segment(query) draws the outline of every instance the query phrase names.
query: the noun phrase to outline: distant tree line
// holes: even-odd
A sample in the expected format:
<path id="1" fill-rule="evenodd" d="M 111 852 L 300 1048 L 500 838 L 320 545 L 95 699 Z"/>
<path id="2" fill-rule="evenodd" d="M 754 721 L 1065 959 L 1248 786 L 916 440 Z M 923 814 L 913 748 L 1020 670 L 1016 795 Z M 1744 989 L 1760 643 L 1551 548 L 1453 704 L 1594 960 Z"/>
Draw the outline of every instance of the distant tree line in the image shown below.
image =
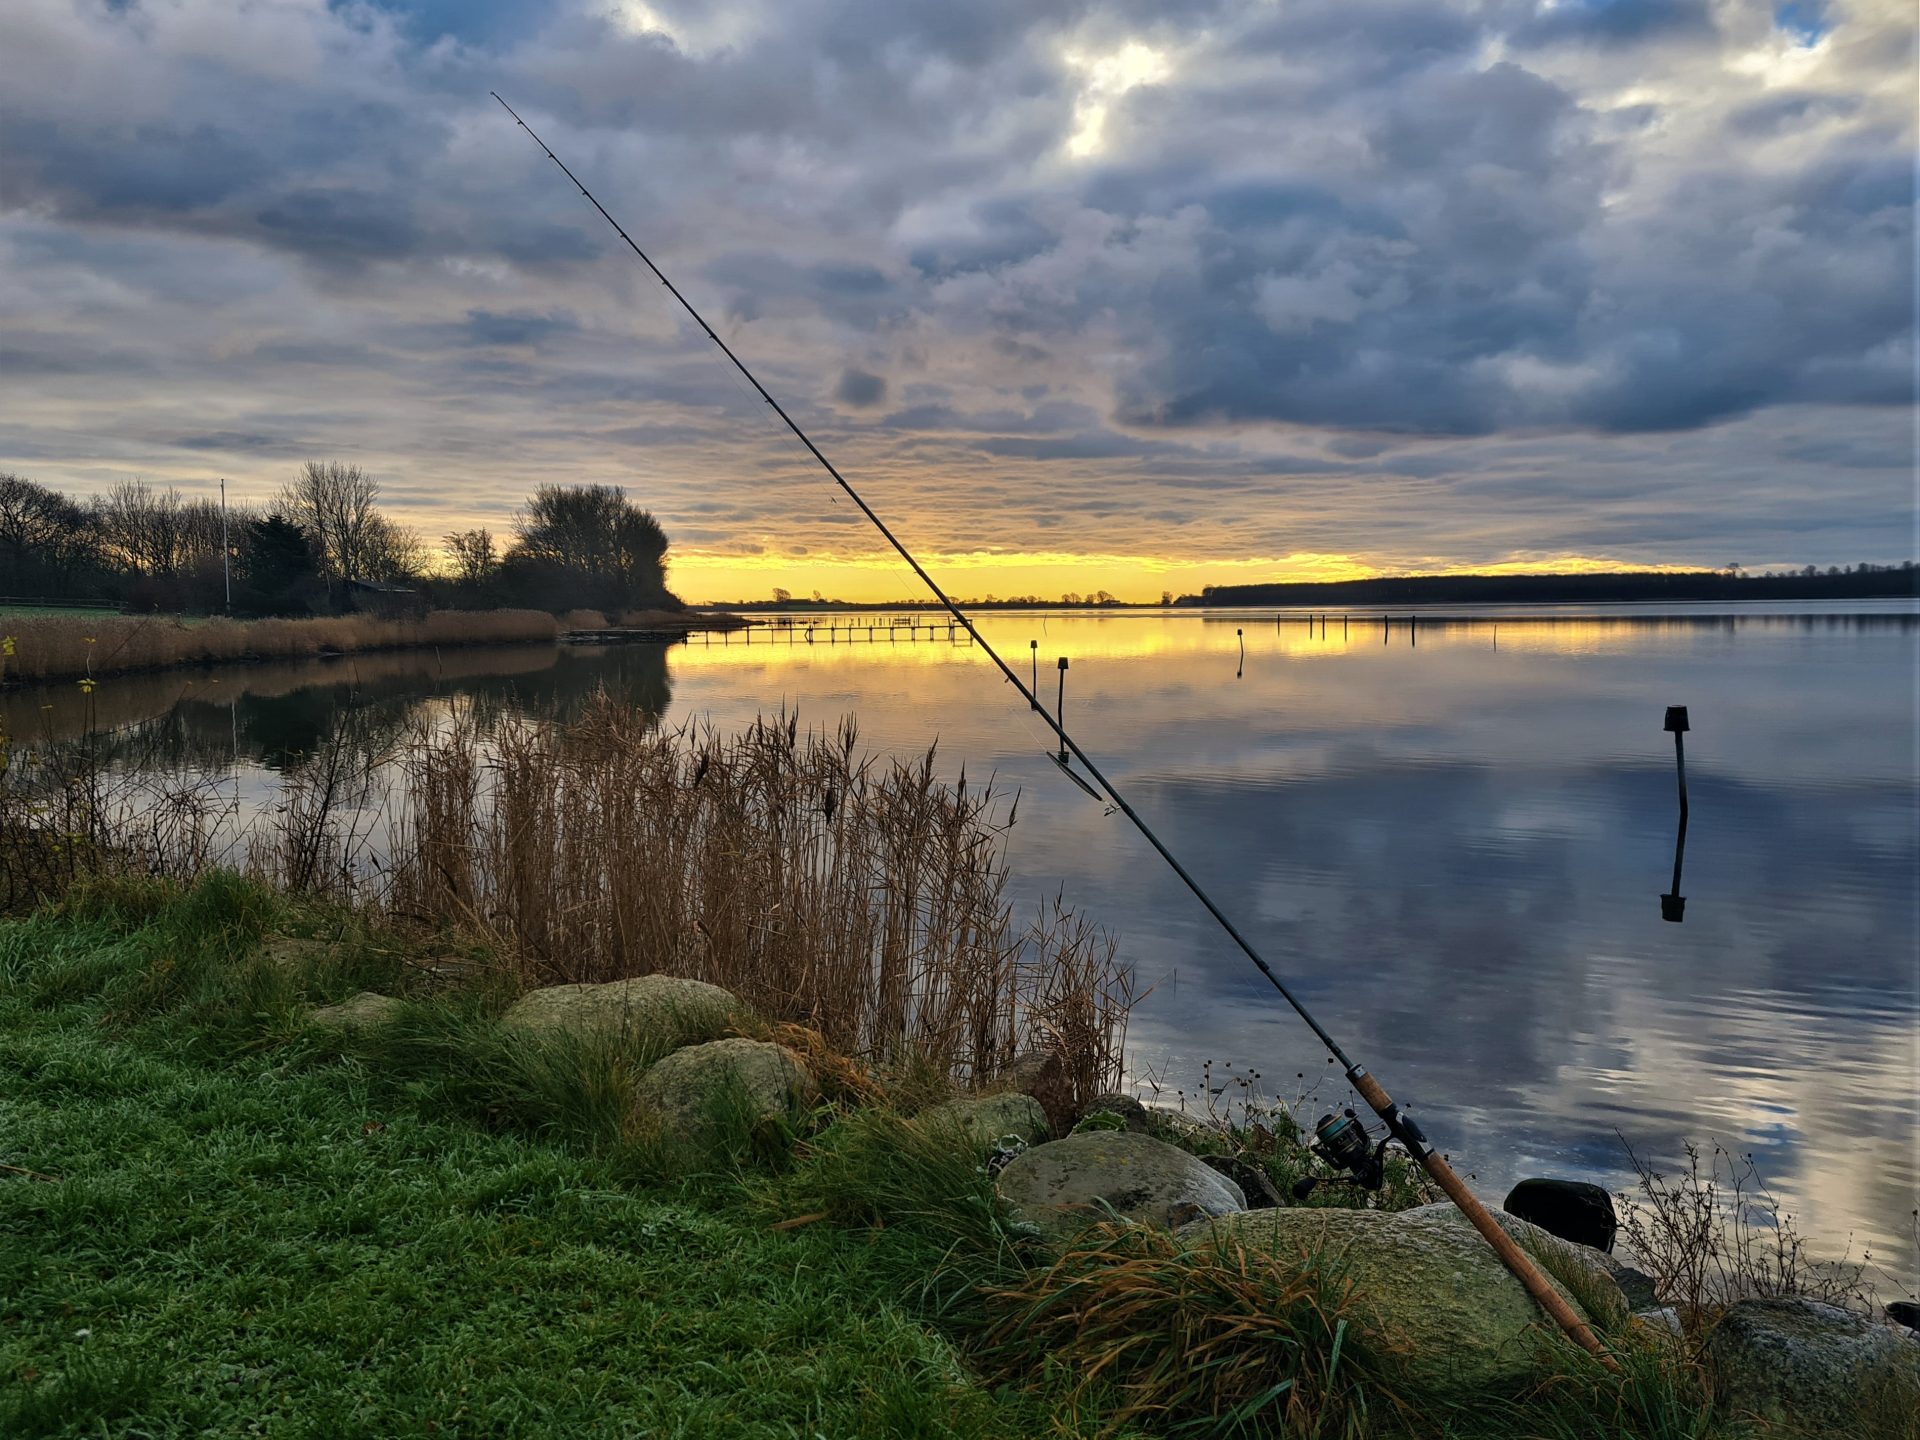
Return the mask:
<path id="1" fill-rule="evenodd" d="M 483 528 L 443 536 L 440 567 L 419 534 L 380 511 L 378 480 L 356 465 L 311 460 L 265 506 L 229 505 L 130 480 L 91 500 L 76 499 L 17 475 L 0 473 L 0 597 L 56 600 L 106 600 L 136 611 L 262 615 L 321 614 L 368 607 L 599 609 L 681 608 L 666 585 L 668 539 L 657 521 L 615 486 L 541 486 L 514 515 L 504 544 Z"/>
<path id="2" fill-rule="evenodd" d="M 1901 597 L 1920 594 L 1920 572 L 1912 560 L 1897 564 L 1863 564 L 1752 575 L 1736 564 L 1714 572 L 1638 572 L 1553 575 L 1475 575 L 1384 577 L 1343 581 L 1207 586 L 1199 596 L 1181 596 L 1177 604 L 1200 606 L 1456 604 L 1493 603 L 1576 603 L 1847 599 Z"/>

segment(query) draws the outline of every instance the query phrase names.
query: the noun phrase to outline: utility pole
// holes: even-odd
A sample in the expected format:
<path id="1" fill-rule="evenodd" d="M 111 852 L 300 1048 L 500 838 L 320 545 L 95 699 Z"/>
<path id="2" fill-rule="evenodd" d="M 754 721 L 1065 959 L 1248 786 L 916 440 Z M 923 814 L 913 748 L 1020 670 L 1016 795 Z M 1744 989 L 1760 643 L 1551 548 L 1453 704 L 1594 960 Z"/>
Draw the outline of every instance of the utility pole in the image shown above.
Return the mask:
<path id="1" fill-rule="evenodd" d="M 223 574 L 225 589 L 225 609 L 227 614 L 231 614 L 230 548 L 225 480 L 223 476 L 219 481 L 222 525 L 222 544 Z"/>

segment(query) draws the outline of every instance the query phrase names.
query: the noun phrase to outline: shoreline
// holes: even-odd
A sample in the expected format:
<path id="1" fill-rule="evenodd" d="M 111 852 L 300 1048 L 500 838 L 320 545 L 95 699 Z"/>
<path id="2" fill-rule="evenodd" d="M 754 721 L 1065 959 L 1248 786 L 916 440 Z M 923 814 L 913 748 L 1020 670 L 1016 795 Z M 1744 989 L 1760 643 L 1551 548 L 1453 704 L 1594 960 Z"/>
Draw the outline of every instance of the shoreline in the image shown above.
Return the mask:
<path id="1" fill-rule="evenodd" d="M 50 683 L 100 681 L 114 677 L 408 651 L 568 643 L 571 633 L 561 619 L 545 611 L 497 610 L 493 611 L 433 611 L 418 619 L 387 619 L 364 614 L 300 619 L 108 615 L 0 616 L 0 692 Z M 639 626 L 605 628 L 656 643 L 675 643 L 694 633 L 730 632 L 760 623 L 728 612 L 638 612 Z"/>

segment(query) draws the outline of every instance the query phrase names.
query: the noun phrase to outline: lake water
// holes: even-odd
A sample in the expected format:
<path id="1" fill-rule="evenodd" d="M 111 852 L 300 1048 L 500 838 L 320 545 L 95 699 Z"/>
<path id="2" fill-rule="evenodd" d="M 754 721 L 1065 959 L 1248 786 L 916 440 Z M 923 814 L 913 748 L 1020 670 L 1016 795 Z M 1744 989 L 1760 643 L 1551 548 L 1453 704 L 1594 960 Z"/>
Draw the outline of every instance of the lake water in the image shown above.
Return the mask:
<path id="1" fill-rule="evenodd" d="M 1024 672 L 1035 657 L 1050 702 L 1066 655 L 1068 726 L 1349 1051 L 1368 1065 L 1491 1199 L 1525 1174 L 1585 1177 L 1617 1189 L 1631 1177 L 1621 1142 L 1666 1165 L 1690 1138 L 1749 1154 L 1823 1253 L 1871 1251 L 1911 1287 L 1920 1172 L 1920 795 L 1916 794 L 1916 655 L 1913 607 L 1848 605 L 1798 614 L 1498 614 L 1313 622 L 1299 612 L 995 614 L 984 631 Z M 1135 1074 L 1195 1097 L 1207 1062 L 1260 1070 L 1270 1091 L 1344 1104 L 1344 1089 L 1307 1032 L 1127 824 L 1066 781 L 1047 757 L 1051 736 L 975 648 L 941 638 L 847 643 L 821 629 L 813 642 L 765 633 L 676 646 L 420 653 L 108 681 L 93 698 L 98 720 L 163 751 L 218 766 L 236 754 L 242 806 L 266 804 L 280 773 L 337 726 L 394 729 L 454 697 L 506 709 L 564 713 L 602 684 L 671 719 L 704 716 L 725 727 L 787 704 L 821 725 L 854 711 L 869 748 L 916 753 L 937 737 L 947 766 L 1023 791 L 1009 852 L 1022 905 L 1056 889 L 1117 934 L 1145 989 L 1129 1034 Z M 1674 871 L 1677 810 L 1669 704 L 1689 707 L 1683 923 L 1662 918 Z M 81 702 L 65 688 L 0 697 L 14 734 L 72 733 Z"/>

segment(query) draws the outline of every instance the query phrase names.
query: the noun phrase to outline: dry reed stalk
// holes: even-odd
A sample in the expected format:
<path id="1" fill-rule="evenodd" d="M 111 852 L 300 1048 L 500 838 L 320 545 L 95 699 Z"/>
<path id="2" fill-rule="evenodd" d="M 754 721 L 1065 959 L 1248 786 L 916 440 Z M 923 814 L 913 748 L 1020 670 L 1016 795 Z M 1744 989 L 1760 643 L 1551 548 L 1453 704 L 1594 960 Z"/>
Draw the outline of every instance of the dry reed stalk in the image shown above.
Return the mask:
<path id="1" fill-rule="evenodd" d="M 517 957 L 534 983 L 601 981 L 658 971 L 695 977 L 729 988 L 770 1019 L 810 1026 L 835 1050 L 878 1064 L 931 1056 L 958 1077 L 983 1083 L 1018 1052 L 1035 1047 L 1058 1052 L 1083 1097 L 1117 1082 L 1130 984 L 1110 941 L 1055 902 L 1050 920 L 1021 929 L 1007 904 L 1000 799 L 991 789 L 940 780 L 932 750 L 912 763 L 882 763 L 859 753 L 855 726 L 801 733 L 796 716 L 763 719 L 732 737 L 693 727 L 665 733 L 604 699 L 575 724 L 511 722 L 484 739 L 467 723 L 419 740 L 407 756 L 406 808 L 394 847 L 393 905 L 407 915 L 479 929 Z"/>
<path id="2" fill-rule="evenodd" d="M 418 620 L 390 620 L 364 615 L 302 619 L 234 620 L 218 617 L 189 623 L 173 617 L 82 616 L 10 617 L 5 628 L 15 643 L 6 678 L 16 681 L 63 679 L 187 665 L 305 658 L 325 653 L 347 653 L 426 646 L 526 643 L 552 640 L 559 631 L 553 616 L 539 610 L 435 611 Z"/>

